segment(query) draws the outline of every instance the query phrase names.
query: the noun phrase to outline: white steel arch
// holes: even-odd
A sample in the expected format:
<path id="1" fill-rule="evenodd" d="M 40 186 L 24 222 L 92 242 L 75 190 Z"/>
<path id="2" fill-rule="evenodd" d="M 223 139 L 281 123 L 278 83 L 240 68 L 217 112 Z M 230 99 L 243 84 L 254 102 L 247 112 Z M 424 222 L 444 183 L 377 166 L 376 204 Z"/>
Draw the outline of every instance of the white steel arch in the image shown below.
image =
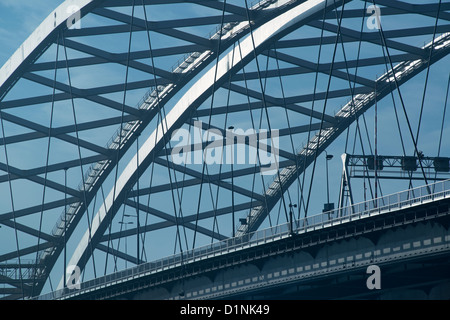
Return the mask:
<path id="1" fill-rule="evenodd" d="M 28 170 L 0 161 L 0 188 L 8 182 L 26 180 L 43 186 L 58 192 L 64 196 L 54 200 L 41 199 L 43 203 L 4 213 L 0 209 L 0 223 L 12 229 L 17 219 L 65 208 L 50 233 L 18 223 L 17 230 L 38 239 L 38 244 L 15 249 L 0 255 L 0 268 L 10 268 L 3 262 L 16 258 L 20 259 L 13 267 L 22 272 L 20 257 L 36 253 L 37 258 L 31 280 L 26 279 L 25 285 L 11 280 L 15 289 L 9 292 L 36 295 L 41 290 L 68 240 L 83 216 L 91 219 L 88 209 L 92 210 L 92 220 L 77 246 L 68 264 L 85 268 L 94 251 L 139 264 L 141 259 L 120 251 L 120 241 L 136 234 L 136 229 L 125 232 L 115 230 L 106 235 L 119 210 L 132 208 L 157 218 L 143 228 L 143 233 L 178 226 L 177 216 L 140 203 L 139 179 L 153 164 L 190 176 L 173 184 L 176 190 L 189 186 L 203 186 L 205 175 L 213 185 L 251 200 L 223 206 L 212 205 L 212 210 L 201 211 L 199 197 L 197 213 L 183 218 L 181 227 L 197 231 L 197 223 L 221 215 L 234 215 L 235 210 L 246 214 L 244 221 L 233 229 L 238 236 L 257 230 L 278 204 L 285 207 L 286 191 L 305 170 L 338 137 L 379 100 L 396 91 L 399 87 L 447 55 L 450 48 L 450 5 L 446 3 L 409 4 L 399 1 L 376 0 L 386 17 L 411 13 L 429 19 L 426 27 L 413 29 L 397 29 L 372 33 L 363 31 L 367 13 L 354 3 L 369 5 L 373 1 L 295 0 L 264 0 L 251 7 L 215 0 L 135 0 L 67 0 L 42 23 L 0 70 L 0 119 L 30 130 L 16 135 L 1 135 L 0 151 L 16 144 L 48 137 L 48 149 L 52 139 L 78 147 L 80 159 L 48 162 Z M 171 152 L 167 142 L 175 130 L 191 124 L 196 117 L 217 116 L 253 108 L 262 110 L 268 106 L 285 109 L 310 118 L 310 124 L 300 123 L 288 124 L 280 130 L 282 137 L 292 137 L 296 133 L 312 133 L 303 149 L 281 150 L 283 158 L 276 179 L 260 192 L 233 183 L 233 178 L 248 177 L 258 171 L 258 166 L 220 173 L 205 174 L 162 159 Z M 121 118 L 117 116 L 52 128 L 15 115 L 15 108 L 47 102 L 63 101 L 74 106 L 74 99 L 86 100 L 123 113 Z M 318 74 L 345 82 L 344 89 L 339 86 L 316 95 L 316 91 L 287 98 L 273 95 L 248 88 L 247 81 L 287 77 L 293 75 Z M 57 80 L 56 71 L 98 65 L 106 62 L 146 73 L 147 79 L 81 88 Z M 359 41 L 395 52 L 387 57 L 377 56 L 350 58 L 342 57 L 328 61 L 292 54 L 289 49 L 303 50 L 313 46 L 355 44 Z M 135 6 L 182 6 L 187 3 L 198 7 L 223 11 L 223 15 L 210 16 L 195 13 L 194 17 L 155 21 L 134 14 Z M 133 30 L 166 35 L 184 43 L 154 49 L 130 49 Z M 128 52 L 112 51 L 77 41 L 77 37 L 123 34 L 131 39 Z M 248 96 L 248 102 L 209 110 L 200 108 L 219 88 Z M 54 90 L 53 94 L 21 99 L 4 99 L 22 78 Z M 73 18 L 73 7 L 81 8 L 80 17 L 90 15 L 108 19 L 109 23 L 80 30 L 68 30 L 68 21 Z M 79 132 L 120 124 L 106 147 L 78 137 Z M 110 93 L 126 94 L 127 90 L 149 89 L 136 109 L 106 96 Z M 299 104 L 328 99 L 328 95 L 346 100 L 333 115 Z M 36 61 L 54 44 L 83 54 L 78 56 L 52 61 Z M 186 55 L 171 69 L 141 62 L 150 55 L 151 59 L 179 54 Z M 78 187 L 68 186 L 60 177 L 72 169 L 81 169 L 84 174 Z M 212 24 L 217 27 L 216 32 L 204 37 L 183 30 L 184 24 L 200 28 Z M 144 194 L 173 191 L 172 181 L 141 189 Z M 413 45 L 400 40 L 417 34 L 434 39 L 427 44 Z M 211 230 L 202 226 L 198 233 L 219 240 L 229 238 L 215 229 L 214 223 Z M 378 66 L 378 75 L 353 73 L 353 69 L 360 66 Z M 307 28 L 322 30 L 322 36 L 288 37 Z M 111 186 L 112 168 L 118 168 L 125 152 L 128 157 L 125 166 Z M 340 22 L 360 17 L 363 24 L 358 32 Z M 267 70 L 252 69 L 252 63 L 267 57 Z M 61 173 L 58 179 L 47 178 L 47 173 Z M 285 64 L 269 67 L 269 59 Z M 110 249 L 108 237 L 119 242 Z M 139 136 L 145 131 L 145 143 L 139 144 Z M 161 117 L 161 109 L 167 105 L 171 108 Z M 55 69 L 55 79 L 44 75 Z M 81 156 L 80 147 L 92 153 Z M 211 124 L 209 129 L 226 130 Z M 119 8 L 131 9 L 131 14 Z M 98 208 L 97 196 L 102 199 Z M 86 172 L 84 165 L 91 165 Z"/>

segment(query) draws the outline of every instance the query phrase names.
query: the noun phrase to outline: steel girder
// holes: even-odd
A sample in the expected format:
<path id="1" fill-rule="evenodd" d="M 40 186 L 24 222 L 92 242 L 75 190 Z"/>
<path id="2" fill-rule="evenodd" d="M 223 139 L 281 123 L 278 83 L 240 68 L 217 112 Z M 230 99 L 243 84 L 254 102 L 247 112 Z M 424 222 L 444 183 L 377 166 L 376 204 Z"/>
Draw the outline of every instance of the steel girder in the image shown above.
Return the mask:
<path id="1" fill-rule="evenodd" d="M 130 31 L 156 31 L 187 42 L 192 41 L 192 44 L 156 49 L 152 53 L 152 58 L 199 52 L 207 53 L 201 61 L 206 65 L 218 54 L 214 51 L 217 40 L 199 37 L 176 30 L 176 26 L 201 26 L 220 22 L 222 17 L 219 13 L 216 17 L 181 19 L 153 24 L 116 11 L 111 8 L 134 5 L 129 1 L 122 2 L 118 1 L 67 1 L 55 10 L 2 68 L 1 75 L 2 119 L 35 131 L 28 133 L 2 137 L 2 145 L 28 141 L 45 137 L 60 139 L 81 148 L 97 153 L 96 155 L 39 167 L 28 170 L 15 169 L 10 163 L 4 164 L 3 169 L 7 174 L 2 177 L 3 181 L 26 179 L 70 195 L 55 201 L 45 201 L 41 204 L 3 214 L 1 224 L 12 226 L 11 220 L 45 211 L 68 206 L 53 229 L 53 236 L 28 228 L 28 233 L 37 236 L 39 241 L 37 245 L 2 255 L 2 261 L 13 258 L 20 259 L 21 255 L 39 252 L 34 275 L 36 293 L 40 291 L 46 278 L 45 273 L 51 270 L 62 250 L 66 241 L 70 236 L 105 179 L 142 130 L 157 114 L 156 108 L 150 108 L 148 102 L 153 98 L 150 91 L 137 108 L 106 98 L 100 95 L 123 91 L 123 85 L 104 86 L 92 89 L 81 89 L 38 75 L 40 71 L 67 69 L 109 63 L 124 65 L 127 59 L 129 67 L 148 73 L 151 79 L 127 84 L 127 90 L 156 87 L 161 91 L 161 86 L 171 92 L 158 102 L 162 105 L 200 72 L 201 68 L 185 71 L 182 63 L 173 70 L 166 71 L 135 61 L 149 56 L 148 50 L 143 50 L 121 54 L 114 54 L 70 39 L 95 35 L 116 34 Z M 23 118 L 15 117 L 6 111 L 30 105 L 74 100 L 74 98 L 87 100 L 122 112 L 122 116 L 108 118 L 55 128 L 42 126 Z M 9 100 L 4 98 L 20 79 L 26 79 L 53 89 L 53 94 Z M 93 164 L 85 174 L 77 191 L 47 179 L 47 173 L 67 170 L 89 164 Z M 75 5 L 80 11 L 81 22 L 89 14 L 108 18 L 121 24 L 113 26 L 72 29 L 67 29 L 67 22 L 73 13 L 68 8 Z M 113 136 L 106 149 L 79 138 L 78 132 L 109 126 L 120 123 L 119 133 Z M 55 43 L 67 49 L 71 49 L 90 56 L 71 59 L 67 58 L 53 62 L 39 62 L 39 57 Z M 246 9 L 233 5 L 226 5 L 225 9 L 228 14 L 223 20 L 228 28 L 239 23 L 247 17 Z M 253 8 L 251 15 L 256 26 L 276 15 L 275 11 L 282 12 L 293 5 L 288 4 L 276 10 L 267 10 L 269 14 L 257 14 L 266 8 L 261 5 Z M 209 8 L 222 8 L 220 1 L 188 1 Z M 181 3 L 184 1 L 143 1 L 141 5 L 156 5 Z M 245 26 L 227 40 L 231 43 L 245 34 Z M 89 180 L 93 171 L 95 175 L 95 182 Z M 18 223 L 14 223 L 16 230 L 21 228 Z M 44 180 L 37 175 L 45 174 Z M 40 239 L 49 241 L 40 244 Z"/>
<path id="2" fill-rule="evenodd" d="M 25 128 L 29 131 L 2 137 L 1 147 L 46 138 L 59 140 L 90 152 L 88 156 L 41 165 L 30 169 L 20 169 L 8 162 L 0 163 L 5 174 L 0 179 L 4 184 L 24 179 L 64 194 L 64 199 L 55 199 L 1 214 L 0 223 L 39 239 L 38 244 L 2 254 L 1 261 L 39 252 L 34 275 L 34 291 L 29 291 L 23 283 L 15 282 L 17 288 L 35 296 L 40 291 L 67 242 L 92 204 L 116 166 L 144 131 L 148 126 L 158 127 L 142 146 L 138 156 L 131 159 L 99 209 L 96 217 L 88 218 L 89 227 L 71 262 L 83 269 L 96 248 L 136 263 L 136 258 L 102 244 L 135 234 L 136 229 L 105 234 L 114 217 L 124 204 L 163 220 L 140 228 L 143 233 L 179 225 L 219 240 L 227 238 L 217 232 L 197 225 L 197 221 L 242 210 L 250 210 L 246 224 L 240 226 L 238 234 L 256 230 L 283 196 L 285 191 L 328 145 L 379 99 L 396 89 L 389 81 L 389 72 L 374 81 L 366 77 L 349 75 L 348 68 L 386 64 L 386 57 L 370 57 L 324 63 L 317 63 L 280 51 L 335 43 L 337 38 L 342 44 L 362 41 L 378 46 L 385 45 L 395 51 L 390 61 L 397 64 L 397 85 L 401 85 L 431 64 L 447 55 L 446 37 L 439 38 L 441 46 L 430 55 L 430 45 L 421 47 L 393 40 L 419 34 L 426 35 L 449 32 L 449 24 L 413 29 L 386 30 L 381 38 L 379 33 L 356 31 L 336 24 L 342 3 L 338 1 L 264 1 L 247 12 L 245 6 L 227 3 L 222 17 L 223 3 L 218 1 L 188 1 L 198 6 L 218 10 L 217 15 L 147 22 L 141 17 L 115 9 L 132 6 L 133 1 L 80 1 L 82 22 L 92 16 L 108 19 L 109 24 L 78 29 L 67 29 L 66 22 L 70 15 L 63 17 L 70 0 L 56 10 L 57 14 L 46 19 L 54 27 L 30 50 L 26 44 L 25 58 L 14 66 L 1 85 L 1 119 Z M 167 161 L 172 149 L 167 142 L 173 131 L 198 118 L 279 106 L 318 121 L 311 125 L 283 128 L 280 135 L 290 136 L 296 132 L 320 132 L 298 153 L 279 150 L 284 160 L 279 163 L 280 172 L 274 182 L 260 194 L 227 182 L 231 177 L 245 177 L 259 171 L 259 166 L 208 175 Z M 205 180 L 219 187 L 247 197 L 247 201 L 185 216 L 181 219 L 135 200 L 139 196 L 204 184 Z M 123 114 L 53 128 L 16 116 L 11 111 L 25 106 L 63 101 L 73 102 L 75 98 L 104 106 Z M 152 32 L 183 41 L 180 45 L 151 49 L 151 59 L 193 52 L 171 70 L 142 62 L 148 55 L 148 50 L 130 50 L 124 53 L 111 52 L 76 40 L 104 35 L 117 35 L 142 31 Z M 279 98 L 244 87 L 241 82 L 317 72 L 358 85 L 353 90 L 335 89 L 283 98 Z M 146 79 L 126 82 L 126 87 L 119 84 L 82 89 L 44 75 L 47 71 L 101 65 L 108 63 L 140 71 L 149 75 Z M 192 178 L 134 191 L 139 177 L 154 163 Z M 17 218 L 60 208 L 68 206 L 50 233 L 19 224 Z M 436 17 L 438 4 L 413 5 L 397 1 L 376 1 L 387 15 L 415 14 Z M 219 87 L 251 97 L 252 102 L 203 109 L 198 107 Z M 26 98 L 6 99 L 10 90 L 23 79 L 54 90 L 52 94 Z M 80 137 L 77 133 L 120 124 L 119 131 L 105 148 Z M 315 99 L 323 100 L 351 96 L 352 100 L 333 116 L 302 105 Z M 71 188 L 48 178 L 49 173 L 60 173 L 92 164 L 81 179 L 80 188 Z M 125 92 L 150 87 L 158 88 L 145 95 L 137 108 L 106 97 L 110 93 Z M 285 66 L 261 71 L 239 72 L 258 55 L 284 62 Z M 48 62 L 38 60 L 55 43 L 68 50 L 81 53 L 74 58 Z M 333 35 L 294 39 L 283 38 L 303 26 L 325 30 Z M 213 24 L 224 25 L 209 37 L 201 37 L 179 29 L 183 27 L 203 26 Z M 163 118 L 160 110 L 182 91 L 186 97 L 195 92 L 183 106 L 188 112 L 177 111 L 177 103 Z M 364 18 L 364 12 L 358 8 L 343 11 L 342 19 Z M 134 5 L 172 5 L 183 1 L 147 1 L 134 1 Z M 439 18 L 448 21 L 449 3 L 443 3 Z M 208 84 L 192 83 L 201 74 Z M 418 62 L 418 66 L 404 76 L 411 63 Z M 375 85 L 379 88 L 378 95 L 372 95 Z M 160 142 L 151 147 L 156 136 Z M 234 62 L 233 53 L 241 58 Z M 219 62 L 216 70 L 215 59 Z"/>

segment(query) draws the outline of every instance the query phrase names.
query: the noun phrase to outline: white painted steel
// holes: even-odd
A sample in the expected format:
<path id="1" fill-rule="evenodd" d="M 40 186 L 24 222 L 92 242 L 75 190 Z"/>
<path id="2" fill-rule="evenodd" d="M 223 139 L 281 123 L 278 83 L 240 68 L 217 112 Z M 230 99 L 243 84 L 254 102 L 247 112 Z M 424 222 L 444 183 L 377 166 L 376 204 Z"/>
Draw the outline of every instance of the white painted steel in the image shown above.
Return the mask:
<path id="1" fill-rule="evenodd" d="M 253 32 L 252 36 L 249 36 L 240 42 L 240 46 L 235 48 L 218 62 L 217 69 L 215 65 L 191 87 L 167 115 L 163 121 L 144 143 L 139 151 L 139 165 L 151 154 L 155 147 L 175 125 L 176 121 L 198 101 L 204 93 L 212 89 L 215 78 L 217 82 L 222 78 L 227 76 L 230 69 L 237 66 L 246 58 L 254 54 L 254 48 L 258 48 L 271 38 L 295 24 L 324 9 L 327 1 L 323 0 L 311 0 L 303 3 L 276 17 Z M 79 265 L 80 259 L 88 248 L 89 240 L 98 230 L 100 225 L 109 214 L 113 204 L 123 190 L 126 184 L 135 173 L 137 169 L 137 156 L 136 154 L 123 171 L 118 179 L 116 184 L 110 192 L 92 222 L 91 231 L 87 230 L 70 260 L 69 265 Z M 59 286 L 62 287 L 62 279 Z M 328 6 L 333 5 L 332 1 Z"/>
<path id="2" fill-rule="evenodd" d="M 34 31 L 23 43 L 3 66 L 0 70 L 0 86 L 1 88 L 17 70 L 22 67 L 25 61 L 30 57 L 35 58 L 33 57 L 40 52 L 36 52 L 39 48 L 52 34 L 57 29 L 67 26 L 68 19 L 72 17 L 74 13 L 72 7 L 81 10 L 92 3 L 100 1 L 98 0 L 67 0 L 56 8 Z"/>

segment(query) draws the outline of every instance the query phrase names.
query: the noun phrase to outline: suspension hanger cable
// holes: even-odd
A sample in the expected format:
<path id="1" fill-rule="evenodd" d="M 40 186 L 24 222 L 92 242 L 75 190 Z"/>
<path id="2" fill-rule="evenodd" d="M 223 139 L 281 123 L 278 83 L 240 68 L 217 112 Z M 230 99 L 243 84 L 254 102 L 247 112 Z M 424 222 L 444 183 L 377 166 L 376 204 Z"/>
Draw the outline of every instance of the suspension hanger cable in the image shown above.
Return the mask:
<path id="1" fill-rule="evenodd" d="M 359 68 L 359 63 L 361 51 L 362 41 L 362 37 L 365 19 L 363 15 L 359 35 L 358 48 L 356 61 L 357 61 L 355 73 L 354 77 L 355 79 L 353 86 L 351 85 L 350 74 L 344 46 L 344 40 L 341 32 L 340 36 L 341 38 L 341 43 L 344 60 L 346 71 L 348 84 L 351 92 L 351 106 L 353 110 L 355 108 L 354 95 L 354 91 L 356 87 L 356 79 L 358 74 Z M 355 153 L 356 141 L 358 135 L 363 157 L 367 156 L 366 155 L 361 131 L 361 127 L 359 121 L 359 117 L 357 117 L 356 112 L 354 112 L 355 122 L 356 122 L 354 143 L 353 148 L 353 154 Z M 365 114 L 362 114 L 363 123 L 367 137 L 368 144 L 370 153 L 373 155 L 372 146 L 369 137 L 368 130 Z M 363 168 L 364 174 L 364 184 L 366 179 L 365 174 L 367 171 L 367 178 L 372 198 L 373 198 L 373 193 L 370 178 L 367 167 Z M 366 12 L 366 2 L 364 2 L 363 12 Z M 336 20 L 338 20 L 337 11 L 336 13 Z M 345 148 L 345 152 L 347 151 Z M 347 149 L 347 142 L 346 147 Z"/>
<path id="2" fill-rule="evenodd" d="M 89 207 L 87 201 L 85 178 L 83 170 L 80 141 L 78 127 L 78 122 L 76 116 L 74 97 L 72 90 L 72 82 L 70 73 L 70 69 L 68 59 L 67 48 L 65 44 L 65 38 L 63 34 L 62 39 L 62 43 L 64 52 L 64 56 L 66 67 L 69 86 L 69 93 L 71 102 L 71 106 L 74 123 L 75 128 L 77 145 L 78 157 L 80 172 L 82 178 L 82 182 L 83 190 L 82 192 L 84 204 L 83 205 L 85 208 L 88 227 L 88 245 L 91 254 L 93 266 L 94 277 L 97 277 L 96 272 L 95 262 L 95 258 L 93 253 L 92 240 L 92 229 L 91 222 L 89 216 Z M 84 262 L 87 263 L 87 261 Z"/>
<path id="3" fill-rule="evenodd" d="M 414 146 L 415 154 L 419 155 L 417 144 L 414 136 L 409 118 L 404 101 L 396 75 L 394 71 L 394 67 L 386 40 L 383 29 L 381 23 L 379 26 L 379 32 L 382 44 L 386 51 L 386 55 L 388 59 L 392 74 L 396 87 L 402 107 L 405 117 L 412 142 Z M 426 185 L 428 185 L 428 180 L 426 176 L 424 168 L 422 163 L 422 159 L 418 156 L 419 163 L 424 179 Z M 372 0 L 373 5 L 375 6 L 375 2 Z"/>
<path id="4" fill-rule="evenodd" d="M 298 173 L 300 165 L 299 162 L 299 158 L 296 152 L 293 139 L 293 134 L 291 128 L 287 107 L 285 92 L 281 74 L 278 56 L 278 52 L 275 43 L 274 45 L 275 60 L 276 62 L 278 79 L 279 79 L 281 93 L 282 95 L 283 107 L 285 111 L 285 115 L 287 123 L 290 140 L 292 151 L 295 157 L 295 169 Z M 296 178 L 298 186 L 297 190 L 298 192 L 297 196 L 298 196 L 297 202 L 303 201 L 304 206 L 304 200 L 303 196 L 300 200 L 299 192 L 303 193 L 303 186 L 301 183 L 299 175 L 296 175 Z M 292 201 L 288 192 L 289 200 L 290 204 L 292 204 Z M 298 205 L 298 210 L 300 210 L 300 205 Z"/>
<path id="5" fill-rule="evenodd" d="M 341 31 L 341 26 L 344 14 L 345 3 L 344 1 L 341 10 L 341 14 L 338 20 L 338 26 L 336 39 L 334 47 L 328 80 L 325 98 L 324 104 L 322 112 L 320 125 L 318 139 L 316 145 L 316 149 L 315 151 L 312 172 L 310 182 L 310 186 L 307 199 L 305 211 L 305 218 L 306 218 L 309 206 L 312 191 L 312 187 L 314 176 L 317 160 L 318 150 L 320 143 L 321 134 L 323 129 L 324 116 L 326 112 L 326 107 L 327 107 L 329 91 L 330 89 L 336 54 L 338 44 L 339 40 L 339 35 Z M 335 5 L 335 9 L 337 9 L 335 0 L 333 0 Z"/>
<path id="6" fill-rule="evenodd" d="M 119 136 L 119 142 L 116 153 L 116 162 L 114 178 L 113 194 L 111 211 L 114 212 L 116 205 L 116 201 L 115 201 L 117 189 L 118 174 L 120 157 L 120 153 L 122 146 L 122 136 L 125 108 L 128 85 L 130 58 L 133 30 L 133 25 L 135 10 L 135 1 L 133 0 L 131 13 L 129 33 L 128 42 L 127 57 L 125 73 L 124 91 L 123 93 L 121 111 L 121 116 Z M 107 246 L 107 250 L 105 258 L 105 262 L 104 273 L 106 276 L 108 264 L 109 250 L 111 234 L 113 215 L 111 214 L 109 218 L 110 219 L 109 226 Z"/>
<path id="7" fill-rule="evenodd" d="M 42 199 L 41 205 L 42 209 L 40 213 L 36 255 L 33 277 L 31 296 L 34 296 L 35 284 L 37 272 L 37 265 L 39 257 L 40 237 L 42 231 L 43 217 L 44 208 L 48 175 L 48 168 L 50 151 L 51 139 L 53 123 L 54 112 L 55 98 L 56 87 L 57 69 L 58 71 L 57 65 L 59 57 L 59 43 L 60 33 L 58 32 L 56 40 L 56 55 L 55 60 L 53 81 L 52 96 L 50 118 L 48 133 L 47 149 L 46 158 L 46 162 L 44 176 L 44 181 Z M 66 192 L 67 184 L 66 169 L 65 172 L 64 207 L 64 211 L 66 214 Z M 64 234 L 63 238 L 64 244 L 64 253 L 65 255 L 66 239 L 66 215 L 64 218 Z M 66 275 L 65 264 L 65 257 L 64 260 L 64 280 Z M 65 287 L 65 280 L 64 285 Z"/>
<path id="8" fill-rule="evenodd" d="M 250 118 L 252 126 L 252 128 L 255 128 L 255 121 L 252 110 L 249 91 L 248 80 L 246 74 L 245 67 L 242 61 L 243 56 L 241 46 L 238 40 L 238 46 L 240 57 L 240 63 L 242 64 L 243 78 L 244 83 L 245 87 L 245 95 L 247 98 L 247 104 Z M 259 155 L 259 149 L 256 145 L 257 162 L 255 162 L 252 184 L 252 188 L 251 192 L 254 193 L 255 185 L 257 170 L 256 171 L 257 166 L 262 167 Z M 261 179 L 261 183 L 263 188 L 262 192 L 264 200 L 264 207 L 267 211 L 268 206 L 266 188 L 263 177 L 264 176 L 260 175 Z M 269 224 L 272 225 L 271 217 L 268 215 L 269 220 Z M 261 126 L 261 116 L 260 118 L 260 128 Z"/>
<path id="9" fill-rule="evenodd" d="M 435 25 L 434 25 L 432 41 L 428 59 L 427 71 L 426 72 L 425 81 L 422 98 L 420 111 L 417 130 L 416 135 L 416 143 L 419 144 L 419 135 L 421 127 L 422 117 L 424 108 L 425 100 L 428 84 L 430 70 L 432 53 L 433 53 L 434 45 L 437 29 L 438 22 L 439 20 L 439 16 L 441 5 L 441 0 L 439 0 L 438 6 L 438 10 L 436 16 Z"/>

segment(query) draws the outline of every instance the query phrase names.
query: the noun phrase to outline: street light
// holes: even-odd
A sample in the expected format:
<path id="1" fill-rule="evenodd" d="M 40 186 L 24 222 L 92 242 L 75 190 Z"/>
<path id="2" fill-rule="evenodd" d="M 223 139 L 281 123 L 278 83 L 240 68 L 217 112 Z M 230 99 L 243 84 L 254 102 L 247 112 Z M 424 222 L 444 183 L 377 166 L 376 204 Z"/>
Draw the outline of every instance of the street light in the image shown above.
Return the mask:
<path id="1" fill-rule="evenodd" d="M 328 212 L 332 210 L 334 210 L 334 203 L 330 203 L 329 194 L 329 180 L 328 165 L 328 161 L 330 161 L 333 157 L 333 155 L 327 153 L 327 151 L 324 151 L 326 155 L 326 171 L 327 189 L 327 203 L 324 204 L 324 207 L 323 212 Z"/>
<path id="2" fill-rule="evenodd" d="M 121 225 L 125 225 L 125 234 L 127 231 L 127 225 L 130 225 L 134 223 L 131 221 L 127 222 L 119 221 L 118 223 Z M 127 257 L 127 235 L 125 235 L 125 254 Z M 125 269 L 127 269 L 127 259 L 125 256 Z"/>

